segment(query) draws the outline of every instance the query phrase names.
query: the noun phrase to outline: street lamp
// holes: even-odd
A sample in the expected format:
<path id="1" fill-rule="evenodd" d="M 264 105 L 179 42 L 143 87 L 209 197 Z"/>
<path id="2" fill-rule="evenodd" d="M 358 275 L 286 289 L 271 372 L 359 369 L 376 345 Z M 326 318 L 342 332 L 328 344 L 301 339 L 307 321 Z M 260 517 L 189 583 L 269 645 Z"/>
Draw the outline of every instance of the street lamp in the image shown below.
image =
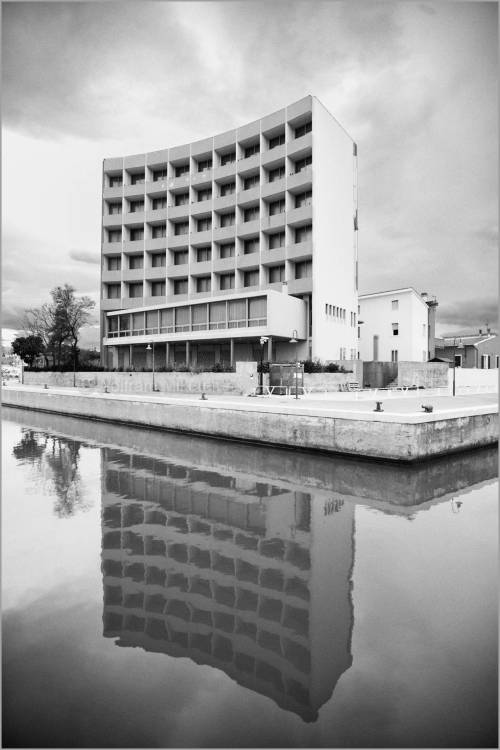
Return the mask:
<path id="1" fill-rule="evenodd" d="M 297 355 L 298 343 L 298 334 L 295 328 L 292 333 L 292 337 L 289 342 L 296 345 L 295 357 L 296 361 L 295 366 L 295 399 L 298 399 L 298 359 Z"/>
<path id="2" fill-rule="evenodd" d="M 268 342 L 268 338 L 264 336 L 260 338 L 261 353 L 260 362 L 259 386 L 260 392 L 261 396 L 263 392 L 263 363 L 264 345 Z"/>
<path id="3" fill-rule="evenodd" d="M 150 343 L 146 348 L 147 351 L 152 351 L 152 391 L 154 392 L 156 391 L 155 384 L 155 362 L 154 345 L 154 341 L 152 345 L 152 347 Z"/>
<path id="4" fill-rule="evenodd" d="M 464 344 L 462 342 L 461 338 L 458 339 L 458 345 L 456 337 L 454 339 L 453 350 L 453 384 L 452 395 L 455 396 L 456 394 L 456 378 L 455 374 L 456 366 L 456 350 L 459 349 L 459 350 L 464 348 Z"/>

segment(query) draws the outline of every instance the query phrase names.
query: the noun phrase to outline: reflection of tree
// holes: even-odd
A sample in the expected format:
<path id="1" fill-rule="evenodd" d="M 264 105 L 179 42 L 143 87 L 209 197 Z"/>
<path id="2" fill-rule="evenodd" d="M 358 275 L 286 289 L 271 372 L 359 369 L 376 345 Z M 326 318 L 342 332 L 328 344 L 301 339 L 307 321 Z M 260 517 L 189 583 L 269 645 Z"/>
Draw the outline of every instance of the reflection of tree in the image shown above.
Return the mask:
<path id="1" fill-rule="evenodd" d="M 32 463 L 40 475 L 51 482 L 52 490 L 57 498 L 54 507 L 55 514 L 62 518 L 73 516 L 76 512 L 88 510 L 90 506 L 85 498 L 81 482 L 81 477 L 78 467 L 80 455 L 80 442 L 42 433 L 24 428 L 21 440 L 13 449 L 13 454 L 18 460 Z"/>

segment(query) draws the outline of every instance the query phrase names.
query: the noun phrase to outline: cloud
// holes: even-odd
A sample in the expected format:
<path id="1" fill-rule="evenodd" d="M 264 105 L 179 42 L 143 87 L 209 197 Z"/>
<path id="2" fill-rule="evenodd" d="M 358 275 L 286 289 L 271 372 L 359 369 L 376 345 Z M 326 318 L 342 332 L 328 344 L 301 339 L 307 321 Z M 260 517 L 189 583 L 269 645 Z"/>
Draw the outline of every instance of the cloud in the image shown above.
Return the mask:
<path id="1" fill-rule="evenodd" d="M 95 264 L 100 265 L 100 254 L 97 252 L 86 251 L 74 249 L 69 252 L 69 257 L 74 260 L 90 264 Z"/>
<path id="2" fill-rule="evenodd" d="M 438 307 L 438 318 L 441 326 L 450 325 L 454 325 L 469 330 L 479 328 L 485 329 L 487 322 L 491 328 L 496 329 L 498 318 L 498 307 L 496 298 L 470 298 L 459 301 L 446 302 Z"/>

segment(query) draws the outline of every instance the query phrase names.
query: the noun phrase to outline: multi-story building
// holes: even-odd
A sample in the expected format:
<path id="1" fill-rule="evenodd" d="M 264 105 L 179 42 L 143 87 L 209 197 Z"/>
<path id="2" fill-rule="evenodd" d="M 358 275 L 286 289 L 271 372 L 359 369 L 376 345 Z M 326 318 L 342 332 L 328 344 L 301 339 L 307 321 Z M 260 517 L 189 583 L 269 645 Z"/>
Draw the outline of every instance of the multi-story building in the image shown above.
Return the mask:
<path id="1" fill-rule="evenodd" d="M 169 363 L 206 364 L 260 359 L 260 338 L 267 338 L 266 359 L 287 362 L 297 357 L 330 360 L 356 358 L 357 262 L 357 149 L 351 138 L 316 98 L 309 96 L 247 125 L 196 142 L 138 155 L 103 160 L 101 311 L 102 362 L 111 367 L 147 366 L 153 348 L 158 366 Z"/>
<path id="2" fill-rule="evenodd" d="M 428 361 L 434 357 L 435 347 L 435 317 L 438 304 L 435 297 L 426 293 L 419 294 L 415 289 L 409 287 L 395 290 L 359 295 L 359 319 L 358 323 L 359 349 L 359 357 L 364 361 L 386 361 L 390 362 L 407 361 Z"/>
<path id="3" fill-rule="evenodd" d="M 440 358 L 449 360 L 456 367 L 487 369 L 499 369 L 500 349 L 497 335 L 488 328 L 484 331 L 480 329 L 478 333 L 467 333 L 459 335 L 439 337 L 435 339 L 436 355 Z"/>

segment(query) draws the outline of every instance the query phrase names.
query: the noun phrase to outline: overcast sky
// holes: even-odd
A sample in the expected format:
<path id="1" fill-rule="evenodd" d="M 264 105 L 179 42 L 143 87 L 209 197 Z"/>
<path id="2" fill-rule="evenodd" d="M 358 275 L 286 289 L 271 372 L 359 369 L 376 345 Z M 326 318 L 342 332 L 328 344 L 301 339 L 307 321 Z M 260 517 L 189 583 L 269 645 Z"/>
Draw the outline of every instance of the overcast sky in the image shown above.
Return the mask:
<path id="1" fill-rule="evenodd" d="M 68 282 L 98 301 L 102 159 L 178 145 L 246 124 L 310 93 L 317 96 L 358 143 L 360 293 L 410 286 L 438 295 L 438 332 L 480 327 L 488 321 L 496 327 L 498 206 L 497 187 L 497 4 L 493 2 L 295 2 L 247 0 L 243 2 L 3 2 L 3 327 L 16 330 L 22 309 L 47 301 L 51 287 Z"/>

